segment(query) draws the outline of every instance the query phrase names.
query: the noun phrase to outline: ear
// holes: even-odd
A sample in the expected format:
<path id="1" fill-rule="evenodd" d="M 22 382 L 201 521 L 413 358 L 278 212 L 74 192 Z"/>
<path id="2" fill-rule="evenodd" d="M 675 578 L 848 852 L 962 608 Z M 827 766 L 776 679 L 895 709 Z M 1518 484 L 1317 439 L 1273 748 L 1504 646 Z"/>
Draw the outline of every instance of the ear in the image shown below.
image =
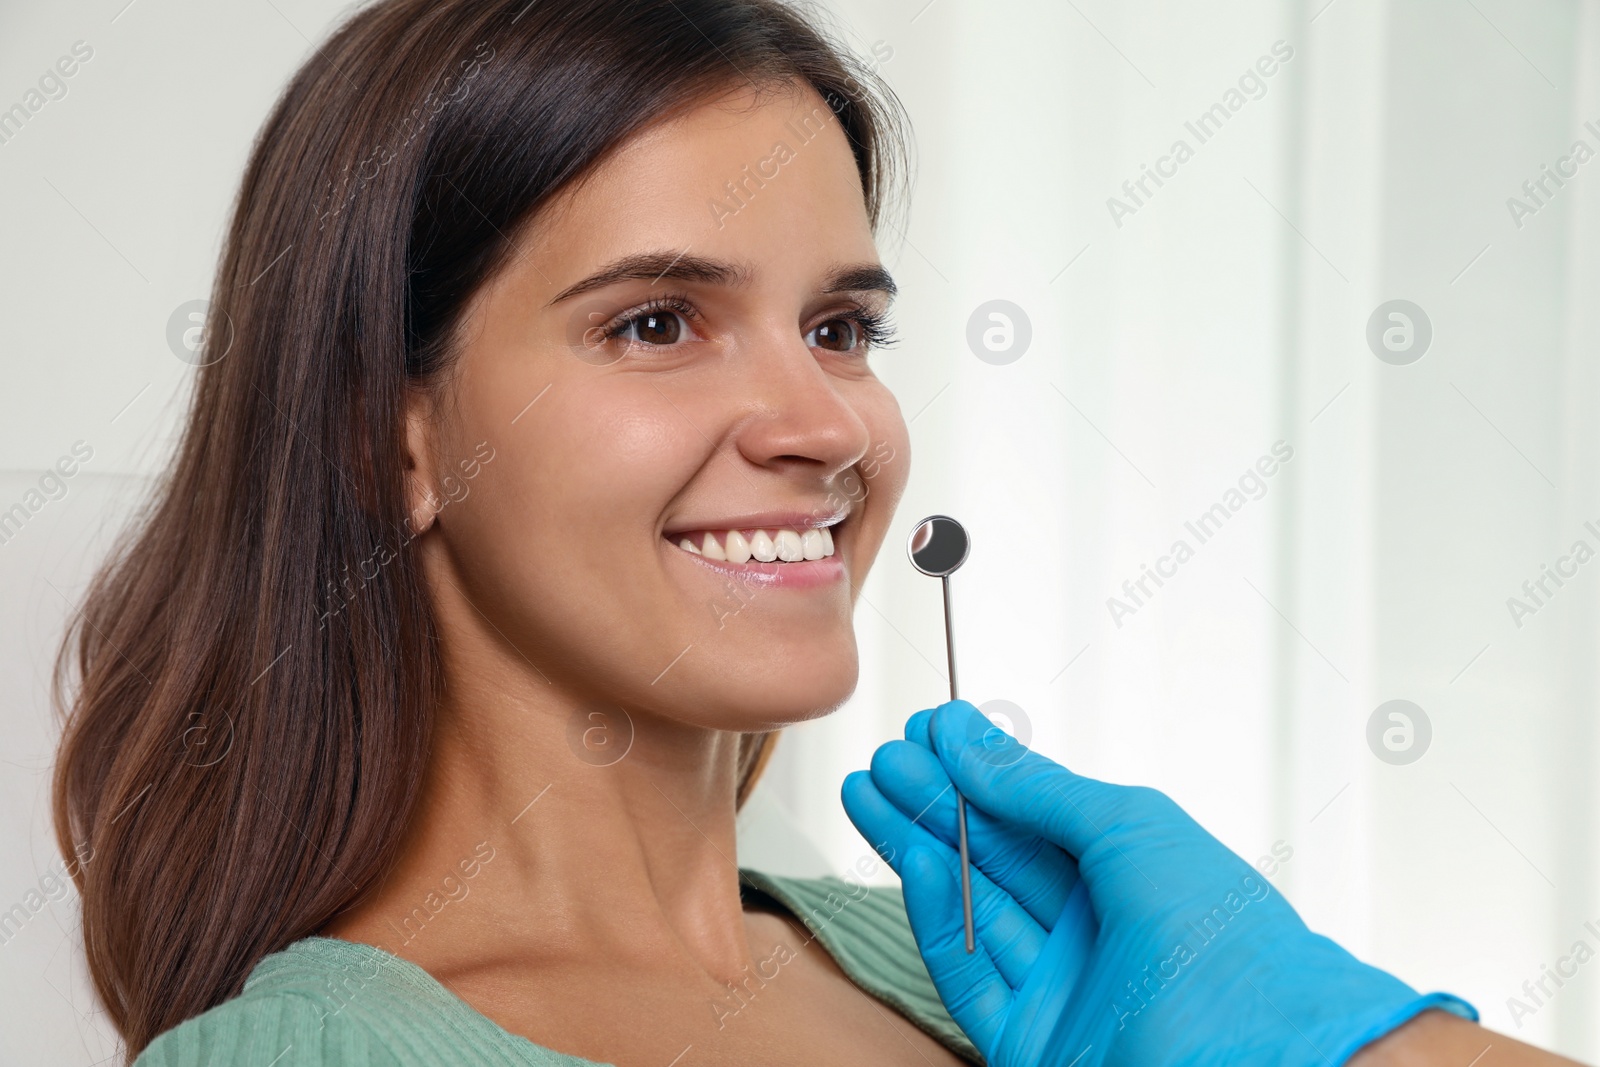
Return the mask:
<path id="1" fill-rule="evenodd" d="M 413 536 L 419 536 L 434 526 L 443 503 L 436 481 L 436 425 L 433 415 L 434 404 L 431 396 L 421 390 L 409 390 L 406 403 L 405 451 L 404 460 L 407 488 L 408 521 Z"/>

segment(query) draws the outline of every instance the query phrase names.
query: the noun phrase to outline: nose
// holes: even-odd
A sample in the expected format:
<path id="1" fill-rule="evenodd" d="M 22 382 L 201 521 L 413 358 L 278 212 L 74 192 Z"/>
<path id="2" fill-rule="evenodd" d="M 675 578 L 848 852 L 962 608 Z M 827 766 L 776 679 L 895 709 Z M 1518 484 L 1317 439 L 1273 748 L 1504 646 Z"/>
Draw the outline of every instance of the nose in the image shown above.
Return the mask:
<path id="1" fill-rule="evenodd" d="M 825 481 L 855 466 L 870 448 L 870 429 L 847 397 L 850 380 L 828 372 L 800 337 L 768 345 L 764 356 L 748 361 L 751 391 L 756 412 L 737 429 L 735 444 L 742 456 L 754 465 L 780 472 L 796 471 Z"/>

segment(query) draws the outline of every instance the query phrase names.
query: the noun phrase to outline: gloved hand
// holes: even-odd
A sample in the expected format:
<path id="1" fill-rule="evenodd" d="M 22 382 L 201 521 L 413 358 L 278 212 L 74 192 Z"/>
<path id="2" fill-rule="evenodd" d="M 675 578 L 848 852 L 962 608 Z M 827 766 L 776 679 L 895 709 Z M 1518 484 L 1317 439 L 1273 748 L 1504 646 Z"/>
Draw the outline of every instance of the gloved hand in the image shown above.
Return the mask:
<path id="1" fill-rule="evenodd" d="M 947 1010 L 994 1067 L 1196 1064 L 1275 1064 L 1338 1067 L 1365 1045 L 1431 1007 L 1476 1020 L 1472 1005 L 1442 992 L 1425 996 L 1311 931 L 1269 883 L 1160 792 L 1085 779 L 1020 745 L 964 701 L 912 715 L 905 740 L 881 745 L 868 772 L 852 773 L 843 783 L 843 803 L 857 828 L 900 875 L 912 933 Z M 953 784 L 967 798 L 977 952 L 965 953 Z"/>

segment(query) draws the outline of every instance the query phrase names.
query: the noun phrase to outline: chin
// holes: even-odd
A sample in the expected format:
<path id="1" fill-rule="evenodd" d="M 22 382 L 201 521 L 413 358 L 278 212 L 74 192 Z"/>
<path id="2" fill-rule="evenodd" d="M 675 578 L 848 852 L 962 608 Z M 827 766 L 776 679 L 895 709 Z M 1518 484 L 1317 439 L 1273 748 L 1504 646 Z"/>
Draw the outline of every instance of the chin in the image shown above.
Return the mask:
<path id="1" fill-rule="evenodd" d="M 743 664 L 740 669 L 717 671 L 714 666 L 702 673 L 693 687 L 697 692 L 696 718 L 714 728 L 743 731 L 765 731 L 822 717 L 836 710 L 853 694 L 859 679 L 859 661 L 853 634 L 848 641 L 823 647 L 811 642 L 805 648 Z"/>

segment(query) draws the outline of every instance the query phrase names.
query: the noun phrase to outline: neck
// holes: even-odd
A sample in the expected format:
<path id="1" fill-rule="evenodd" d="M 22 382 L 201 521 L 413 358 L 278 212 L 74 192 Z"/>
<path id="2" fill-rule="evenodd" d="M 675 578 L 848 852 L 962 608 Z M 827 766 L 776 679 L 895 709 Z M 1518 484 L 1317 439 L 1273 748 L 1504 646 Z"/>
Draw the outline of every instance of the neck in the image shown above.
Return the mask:
<path id="1" fill-rule="evenodd" d="M 438 974 L 495 961 L 562 958 L 600 951 L 621 956 L 676 948 L 720 980 L 738 974 L 753 961 L 739 896 L 734 833 L 739 736 L 594 704 L 548 680 L 457 594 L 455 604 L 438 601 L 444 682 L 430 755 L 411 825 L 403 838 L 395 868 L 374 894 L 327 926 L 325 934 L 379 945 Z"/>

